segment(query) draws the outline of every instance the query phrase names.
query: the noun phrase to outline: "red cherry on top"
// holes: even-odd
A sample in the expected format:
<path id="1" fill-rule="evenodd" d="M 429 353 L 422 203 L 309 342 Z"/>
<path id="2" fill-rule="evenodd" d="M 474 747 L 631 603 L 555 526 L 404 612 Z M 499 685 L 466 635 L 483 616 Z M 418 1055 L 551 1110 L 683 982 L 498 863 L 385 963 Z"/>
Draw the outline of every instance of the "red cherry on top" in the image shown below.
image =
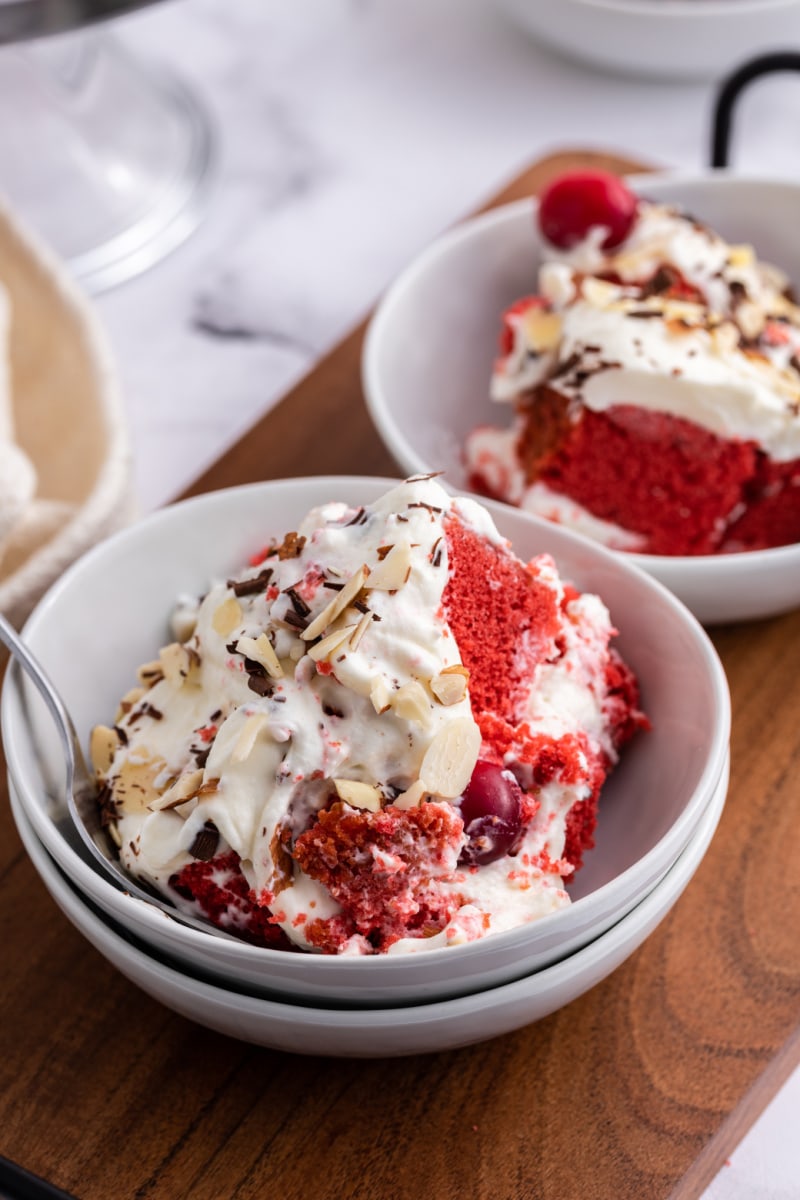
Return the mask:
<path id="1" fill-rule="evenodd" d="M 561 175 L 545 188 L 541 195 L 538 212 L 539 227 L 544 237 L 552 244 L 562 249 L 569 249 L 583 239 L 593 227 L 603 226 L 610 231 L 601 246 L 605 251 L 622 244 L 630 232 L 636 219 L 638 199 L 618 177 L 601 171 L 581 171 Z"/>

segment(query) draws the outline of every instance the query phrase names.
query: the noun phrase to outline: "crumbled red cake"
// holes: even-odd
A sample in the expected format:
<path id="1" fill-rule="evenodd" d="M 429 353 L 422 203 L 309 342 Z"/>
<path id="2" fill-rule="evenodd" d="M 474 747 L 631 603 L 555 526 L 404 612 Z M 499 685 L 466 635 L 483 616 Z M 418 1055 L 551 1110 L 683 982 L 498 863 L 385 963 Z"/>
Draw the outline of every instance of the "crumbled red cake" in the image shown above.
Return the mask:
<path id="1" fill-rule="evenodd" d="M 256 945 L 277 949 L 296 949 L 286 935 L 275 923 L 268 909 L 259 907 L 253 893 L 240 869 L 240 858 L 235 852 L 231 851 L 207 861 L 198 860 L 188 864 L 169 880 L 169 887 L 186 900 L 195 901 L 212 923 L 228 928 L 244 940 Z"/>
<path id="2" fill-rule="evenodd" d="M 431 874 L 456 865 L 462 839 L 463 821 L 455 808 L 430 802 L 408 811 L 390 807 L 379 812 L 356 812 L 338 803 L 320 812 L 313 826 L 298 837 L 293 850 L 293 858 L 307 875 L 320 881 L 343 908 L 343 918 L 307 922 L 305 932 L 312 944 L 324 950 L 335 950 L 354 933 L 362 934 L 376 950 L 385 950 L 401 937 L 430 935 L 440 931 L 463 900 L 458 894 L 437 895 L 430 890 Z"/>

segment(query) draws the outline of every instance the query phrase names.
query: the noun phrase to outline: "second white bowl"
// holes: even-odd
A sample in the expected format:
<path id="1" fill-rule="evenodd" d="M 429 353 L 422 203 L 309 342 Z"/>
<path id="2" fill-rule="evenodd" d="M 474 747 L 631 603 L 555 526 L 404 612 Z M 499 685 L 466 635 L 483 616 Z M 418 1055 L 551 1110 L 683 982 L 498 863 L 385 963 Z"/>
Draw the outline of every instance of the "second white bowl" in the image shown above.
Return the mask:
<path id="1" fill-rule="evenodd" d="M 535 290 L 542 249 L 535 221 L 536 201 L 522 200 L 469 221 L 440 238 L 399 276 L 379 305 L 368 332 L 363 355 L 363 382 L 368 405 L 382 438 L 397 461 L 409 472 L 443 471 L 456 491 L 468 488 L 462 453 L 467 434 L 478 425 L 506 426 L 511 420 L 510 406 L 493 404 L 488 397 L 501 314 L 514 300 Z M 734 243 L 752 242 L 762 257 L 780 266 L 800 284 L 800 244 L 794 234 L 800 203 L 800 184 L 743 179 L 722 171 L 697 174 L 644 175 L 627 181 L 642 195 L 682 206 Z M 773 549 L 721 556 L 674 557 L 628 554 L 629 558 L 673 590 L 704 624 L 744 620 L 776 614 L 800 606 L 800 543 Z"/>

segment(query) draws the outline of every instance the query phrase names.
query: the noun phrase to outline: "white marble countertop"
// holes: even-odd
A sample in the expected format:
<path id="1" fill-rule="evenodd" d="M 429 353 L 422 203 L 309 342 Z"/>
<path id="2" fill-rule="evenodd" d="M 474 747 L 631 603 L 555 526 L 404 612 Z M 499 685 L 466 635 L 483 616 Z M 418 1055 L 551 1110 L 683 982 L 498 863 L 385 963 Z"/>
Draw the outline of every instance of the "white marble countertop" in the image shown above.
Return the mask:
<path id="1" fill-rule="evenodd" d="M 516 33 L 485 0 L 306 0 L 300 5 L 270 0 L 176 0 L 114 23 L 118 36 L 131 50 L 166 63 L 191 83 L 216 120 L 221 170 L 204 223 L 185 245 L 143 276 L 97 299 L 117 354 L 135 442 L 138 496 L 144 510 L 172 497 L 273 403 L 366 312 L 388 281 L 431 239 L 494 192 L 535 158 L 564 147 L 615 149 L 650 162 L 697 168 L 707 163 L 713 88 L 704 84 L 661 84 L 615 78 L 559 59 Z M 782 1091 L 708 1190 L 704 1200 L 768 1200 L 800 1195 L 800 1152 L 794 1130 L 800 1097 L 800 1072 Z M 800 82 L 780 75 L 760 83 L 742 105 L 733 157 L 749 172 L 800 177 Z"/>

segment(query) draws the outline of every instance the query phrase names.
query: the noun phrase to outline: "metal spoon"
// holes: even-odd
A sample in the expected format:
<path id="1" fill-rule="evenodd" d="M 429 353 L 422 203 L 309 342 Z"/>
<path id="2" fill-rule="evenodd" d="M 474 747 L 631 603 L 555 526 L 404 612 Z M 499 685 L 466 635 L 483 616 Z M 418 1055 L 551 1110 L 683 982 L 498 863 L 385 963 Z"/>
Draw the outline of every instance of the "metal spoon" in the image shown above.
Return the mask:
<path id="1" fill-rule="evenodd" d="M 57 795 L 55 809 L 51 814 L 54 824 L 69 843 L 73 845 L 75 830 L 98 864 L 124 891 L 157 907 L 177 922 L 213 935 L 235 941 L 239 940 L 204 919 L 181 912 L 163 898 L 161 894 L 142 881 L 137 881 L 123 871 L 119 863 L 116 847 L 107 829 L 101 824 L 96 785 L 87 767 L 77 732 L 62 699 L 39 662 L 6 619 L 0 613 L 0 638 L 15 659 L 11 667 L 23 668 L 40 693 L 59 733 L 66 765 L 66 805 L 62 794 Z"/>

